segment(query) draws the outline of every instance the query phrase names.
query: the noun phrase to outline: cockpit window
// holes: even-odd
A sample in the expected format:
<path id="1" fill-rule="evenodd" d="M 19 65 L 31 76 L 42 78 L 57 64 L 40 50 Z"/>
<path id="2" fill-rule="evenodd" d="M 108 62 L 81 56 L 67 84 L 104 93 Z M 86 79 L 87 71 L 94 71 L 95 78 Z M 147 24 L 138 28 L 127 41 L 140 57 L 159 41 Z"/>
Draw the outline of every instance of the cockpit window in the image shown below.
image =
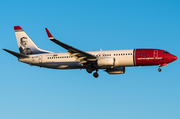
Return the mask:
<path id="1" fill-rule="evenodd" d="M 171 54 L 168 52 L 163 52 L 163 54 Z"/>

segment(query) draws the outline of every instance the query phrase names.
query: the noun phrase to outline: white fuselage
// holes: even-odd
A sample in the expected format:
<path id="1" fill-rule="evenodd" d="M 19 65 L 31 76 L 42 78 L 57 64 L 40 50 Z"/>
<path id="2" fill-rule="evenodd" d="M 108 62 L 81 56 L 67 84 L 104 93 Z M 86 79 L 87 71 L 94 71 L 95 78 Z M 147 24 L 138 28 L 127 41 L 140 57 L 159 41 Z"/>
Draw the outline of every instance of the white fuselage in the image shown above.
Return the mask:
<path id="1" fill-rule="evenodd" d="M 72 56 L 71 56 L 67 53 L 43 53 L 45 54 L 29 55 L 30 58 L 19 59 L 19 61 L 30 64 L 30 65 L 34 65 L 42 67 L 58 69 L 71 69 L 84 68 L 80 63 L 80 61 L 78 61 Z M 134 52 L 133 54 L 134 49 L 131 49 L 127 50 L 115 50 L 97 51 L 89 51 L 86 53 L 92 54 L 98 57 L 98 59 L 107 57 L 111 57 L 115 58 L 115 63 L 113 67 L 130 66 L 134 66 Z M 100 66 L 99 68 L 101 68 Z"/>
<path id="2" fill-rule="evenodd" d="M 42 67 L 57 69 L 86 69 L 87 73 L 91 73 L 94 71 L 93 75 L 96 79 L 99 76 L 98 71 L 100 69 L 106 69 L 103 71 L 105 71 L 109 74 L 124 74 L 125 72 L 125 67 L 128 66 L 145 66 L 158 65 L 159 67 L 163 66 L 167 66 L 167 64 L 176 60 L 177 60 L 177 57 L 164 50 L 156 49 L 136 49 L 120 50 L 92 51 L 88 51 L 86 52 L 69 45 L 62 42 L 54 38 L 47 28 L 45 28 L 47 34 L 49 39 L 53 42 L 65 49 L 68 51 L 65 53 L 55 53 L 38 48 L 37 46 L 32 40 L 20 26 L 14 26 L 14 28 L 18 45 L 18 50 L 19 48 L 20 53 L 15 52 L 10 50 L 4 49 L 3 50 L 17 57 L 19 61 L 32 65 Z M 160 67 L 157 71 L 161 71 Z"/>

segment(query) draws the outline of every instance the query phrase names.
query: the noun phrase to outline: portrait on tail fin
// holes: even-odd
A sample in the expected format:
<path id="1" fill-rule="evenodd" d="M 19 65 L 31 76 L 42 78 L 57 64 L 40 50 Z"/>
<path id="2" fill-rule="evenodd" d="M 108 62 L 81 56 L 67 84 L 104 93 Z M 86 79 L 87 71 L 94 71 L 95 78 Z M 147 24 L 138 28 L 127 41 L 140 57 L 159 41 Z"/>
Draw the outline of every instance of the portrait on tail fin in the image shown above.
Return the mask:
<path id="1" fill-rule="evenodd" d="M 22 37 L 20 40 L 20 44 L 21 46 L 19 48 L 20 53 L 27 55 L 33 54 L 31 49 L 29 48 L 27 48 L 27 37 Z"/>

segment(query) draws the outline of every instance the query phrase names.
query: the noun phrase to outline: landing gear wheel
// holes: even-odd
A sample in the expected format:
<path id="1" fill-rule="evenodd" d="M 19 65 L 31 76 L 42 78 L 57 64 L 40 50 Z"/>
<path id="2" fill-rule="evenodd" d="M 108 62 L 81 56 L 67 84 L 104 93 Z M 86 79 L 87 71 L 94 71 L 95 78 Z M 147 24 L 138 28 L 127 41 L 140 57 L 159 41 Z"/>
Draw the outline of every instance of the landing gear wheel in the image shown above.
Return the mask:
<path id="1" fill-rule="evenodd" d="M 161 68 L 158 68 L 158 71 L 161 72 Z"/>
<path id="2" fill-rule="evenodd" d="M 91 69 L 87 69 L 85 70 L 89 73 L 92 73 L 94 71 Z"/>
<path id="3" fill-rule="evenodd" d="M 93 73 L 93 75 L 95 78 L 99 78 L 97 77 L 99 76 L 97 72 Z"/>

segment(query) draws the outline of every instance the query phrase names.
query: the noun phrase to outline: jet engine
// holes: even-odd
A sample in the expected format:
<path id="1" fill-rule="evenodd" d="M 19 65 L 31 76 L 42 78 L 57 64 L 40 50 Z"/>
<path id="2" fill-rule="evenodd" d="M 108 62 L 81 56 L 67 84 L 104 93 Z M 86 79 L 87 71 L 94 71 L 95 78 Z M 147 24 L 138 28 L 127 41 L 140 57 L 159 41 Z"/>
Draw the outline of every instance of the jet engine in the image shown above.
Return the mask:
<path id="1" fill-rule="evenodd" d="M 100 67 L 109 67 L 114 66 L 115 62 L 115 58 L 109 57 L 105 58 L 102 58 L 97 60 L 97 65 Z"/>
<path id="2" fill-rule="evenodd" d="M 105 71 L 109 74 L 124 74 L 125 72 L 125 67 L 115 67 L 113 68 L 107 68 Z"/>

